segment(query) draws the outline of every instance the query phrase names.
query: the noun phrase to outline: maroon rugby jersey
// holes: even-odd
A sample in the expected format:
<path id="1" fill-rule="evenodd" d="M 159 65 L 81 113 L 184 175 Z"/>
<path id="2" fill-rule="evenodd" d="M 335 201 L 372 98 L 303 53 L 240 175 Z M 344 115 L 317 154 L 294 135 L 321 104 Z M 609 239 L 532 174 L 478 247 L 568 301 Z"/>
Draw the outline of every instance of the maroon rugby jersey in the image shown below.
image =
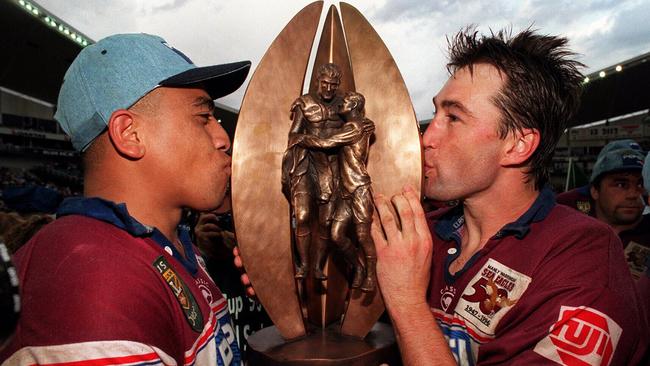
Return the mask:
<path id="1" fill-rule="evenodd" d="M 37 364 L 60 365 L 227 365 L 240 363 L 240 355 L 228 312 L 226 300 L 195 257 L 187 232 L 179 233 L 189 259 L 181 261 L 177 250 L 156 229 L 142 225 L 129 216 L 124 206 L 98 199 L 81 198 L 68 201 L 68 214 L 43 228 L 14 257 L 21 284 L 22 314 L 14 337 L 8 347 L 0 355 L 0 362 L 5 361 L 7 365 L 30 365 Z"/>
<path id="2" fill-rule="evenodd" d="M 632 365 L 646 347 L 646 332 L 637 311 L 637 300 L 619 240 L 609 227 L 568 207 L 555 205 L 552 191 L 544 189 L 529 210 L 516 221 L 503 227 L 458 273 L 451 275 L 447 268 L 460 254 L 460 230 L 464 223 L 462 205 L 454 209 L 436 211 L 428 217 L 434 240 L 433 266 L 428 297 L 431 309 L 457 360 L 462 365 L 491 364 L 542 364 L 555 363 L 565 365 Z"/>

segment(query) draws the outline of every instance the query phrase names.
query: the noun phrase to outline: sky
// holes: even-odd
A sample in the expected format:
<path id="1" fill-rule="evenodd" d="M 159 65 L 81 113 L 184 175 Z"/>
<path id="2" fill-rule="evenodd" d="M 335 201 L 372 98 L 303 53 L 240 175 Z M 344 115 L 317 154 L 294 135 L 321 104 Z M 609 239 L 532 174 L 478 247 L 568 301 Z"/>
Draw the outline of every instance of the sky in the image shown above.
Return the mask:
<path id="1" fill-rule="evenodd" d="M 445 68 L 447 52 L 447 38 L 472 23 L 482 33 L 508 28 L 515 32 L 531 27 L 544 34 L 561 35 L 568 38 L 571 49 L 579 54 L 578 60 L 586 65 L 585 75 L 650 51 L 650 0 L 598 0 L 594 1 L 572 0 L 473 0 L 461 1 L 439 0 L 349 0 L 367 19 L 381 37 L 393 56 L 407 85 L 418 120 L 430 118 L 433 113 L 432 98 L 449 77 Z M 184 52 L 199 66 L 246 60 L 250 60 L 255 68 L 272 42 L 291 18 L 311 1 L 300 0 L 36 0 L 46 9 L 95 41 L 111 34 L 141 32 L 160 35 L 176 48 Z M 239 110 L 248 81 L 236 92 L 217 101 Z M 325 1 L 324 12 L 331 5 L 339 2 Z"/>

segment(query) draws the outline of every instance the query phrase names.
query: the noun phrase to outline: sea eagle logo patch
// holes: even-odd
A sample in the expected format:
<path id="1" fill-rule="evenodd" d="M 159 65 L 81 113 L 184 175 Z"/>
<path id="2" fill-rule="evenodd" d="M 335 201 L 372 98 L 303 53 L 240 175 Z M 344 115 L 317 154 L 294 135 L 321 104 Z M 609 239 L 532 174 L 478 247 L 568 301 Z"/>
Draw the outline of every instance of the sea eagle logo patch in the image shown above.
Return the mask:
<path id="1" fill-rule="evenodd" d="M 468 284 L 455 308 L 455 313 L 465 319 L 467 323 L 484 336 L 493 337 L 497 326 L 500 320 L 519 299 L 523 294 L 531 282 L 531 278 L 506 266 L 491 258 L 485 263 L 481 269 Z"/>
<path id="2" fill-rule="evenodd" d="M 549 334 L 536 345 L 534 351 L 539 354 L 562 365 L 600 365 L 605 366 L 609 365 L 622 332 L 622 328 L 605 314 L 597 310 L 583 306 L 577 307 L 561 306 L 558 320 L 550 329 Z"/>
<path id="3" fill-rule="evenodd" d="M 192 329 L 197 332 L 201 332 L 204 326 L 201 311 L 195 299 L 190 291 L 180 277 L 175 272 L 164 257 L 160 256 L 154 261 L 153 265 L 161 275 L 178 301 L 185 316 Z"/>

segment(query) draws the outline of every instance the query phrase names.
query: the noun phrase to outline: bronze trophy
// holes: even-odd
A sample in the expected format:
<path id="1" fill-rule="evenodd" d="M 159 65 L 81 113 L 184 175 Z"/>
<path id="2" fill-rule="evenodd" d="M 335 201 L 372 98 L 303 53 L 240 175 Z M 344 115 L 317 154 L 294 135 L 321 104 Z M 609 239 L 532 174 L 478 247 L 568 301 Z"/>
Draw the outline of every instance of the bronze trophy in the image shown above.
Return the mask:
<path id="1" fill-rule="evenodd" d="M 232 198 L 233 214 L 241 256 L 258 297 L 275 326 L 264 329 L 248 337 L 250 365 L 323 364 L 399 364 L 399 354 L 391 326 L 376 321 L 385 310 L 375 275 L 376 256 L 370 232 L 373 210 L 372 192 L 379 192 L 391 197 L 406 184 L 421 187 L 421 155 L 418 126 L 406 87 L 390 53 L 370 24 L 356 9 L 345 3 L 340 4 L 343 23 L 334 4 L 328 11 L 317 49 L 308 91 L 303 93 L 305 76 L 323 5 L 320 0 L 305 7 L 288 23 L 269 48 L 254 73 L 243 100 L 233 144 Z"/>

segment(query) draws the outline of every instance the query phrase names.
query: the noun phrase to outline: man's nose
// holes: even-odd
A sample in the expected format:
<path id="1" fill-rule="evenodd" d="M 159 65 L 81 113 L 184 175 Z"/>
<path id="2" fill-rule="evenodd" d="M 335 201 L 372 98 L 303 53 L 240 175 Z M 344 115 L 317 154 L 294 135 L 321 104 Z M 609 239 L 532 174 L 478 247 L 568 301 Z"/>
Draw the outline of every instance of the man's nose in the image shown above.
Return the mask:
<path id="1" fill-rule="evenodd" d="M 422 142 L 424 147 L 437 148 L 439 143 L 439 136 L 441 135 L 436 123 L 434 116 L 428 125 L 423 135 Z"/>
<path id="2" fill-rule="evenodd" d="M 215 123 L 213 128 L 211 130 L 212 139 L 214 147 L 218 150 L 222 150 L 222 151 L 226 152 L 230 150 L 231 144 L 229 137 L 227 133 L 220 123 Z"/>

